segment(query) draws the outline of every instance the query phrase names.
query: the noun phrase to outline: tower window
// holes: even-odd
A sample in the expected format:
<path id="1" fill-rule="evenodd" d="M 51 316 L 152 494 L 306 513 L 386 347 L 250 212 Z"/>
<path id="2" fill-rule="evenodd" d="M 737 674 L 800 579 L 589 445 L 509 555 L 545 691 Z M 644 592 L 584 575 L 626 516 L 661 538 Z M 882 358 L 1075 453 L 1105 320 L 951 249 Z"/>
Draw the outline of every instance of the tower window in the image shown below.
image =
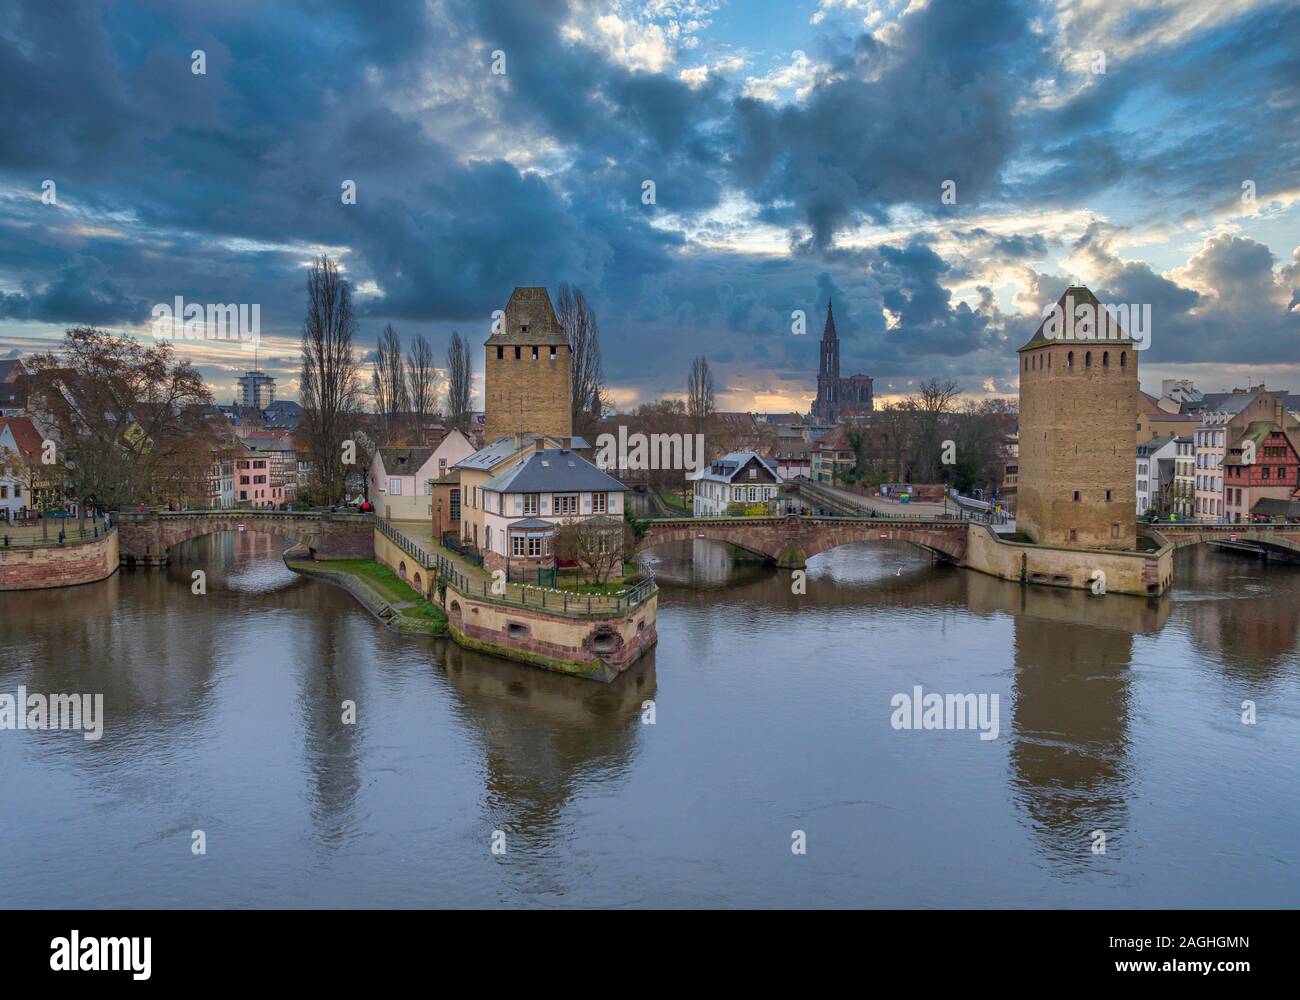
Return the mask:
<path id="1" fill-rule="evenodd" d="M 1090 368 L 1091 366 L 1092 356 L 1090 351 L 1085 353 L 1085 368 Z"/>
<path id="2" fill-rule="evenodd" d="M 550 360 L 555 360 L 557 356 L 557 348 L 553 344 L 550 348 L 549 353 Z"/>
<path id="3" fill-rule="evenodd" d="M 1067 368 L 1073 368 L 1074 360 L 1074 355 L 1071 350 L 1067 355 Z"/>
<path id="4" fill-rule="evenodd" d="M 1112 499 L 1112 490 L 1105 490 L 1105 500 L 1110 503 Z"/>
<path id="5" fill-rule="evenodd" d="M 1102 361 L 1102 367 L 1106 370 L 1109 366 L 1109 352 L 1103 352 Z"/>
<path id="6" fill-rule="evenodd" d="M 521 347 L 515 346 L 514 350 L 514 354 L 515 360 L 521 360 Z"/>
<path id="7" fill-rule="evenodd" d="M 497 359 L 501 361 L 504 357 L 504 350 L 503 346 L 497 345 Z"/>
<path id="8" fill-rule="evenodd" d="M 1121 352 L 1120 359 L 1120 366 L 1122 370 L 1127 367 L 1127 352 Z"/>
<path id="9" fill-rule="evenodd" d="M 1077 491 L 1073 491 L 1073 502 L 1081 502 L 1081 491 L 1075 490 Z"/>
<path id="10" fill-rule="evenodd" d="M 539 350 L 538 346 L 533 346 L 531 349 L 531 360 L 535 361 L 538 360 L 539 354 Z"/>

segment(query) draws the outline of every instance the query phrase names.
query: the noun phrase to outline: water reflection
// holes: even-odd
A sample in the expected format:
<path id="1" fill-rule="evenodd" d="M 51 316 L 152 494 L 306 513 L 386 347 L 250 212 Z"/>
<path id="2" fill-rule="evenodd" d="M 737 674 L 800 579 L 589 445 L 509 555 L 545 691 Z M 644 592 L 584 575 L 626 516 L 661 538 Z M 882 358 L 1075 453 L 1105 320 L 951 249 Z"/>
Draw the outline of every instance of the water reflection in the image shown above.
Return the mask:
<path id="1" fill-rule="evenodd" d="M 1277 763 L 1300 753 L 1296 620 L 1300 568 L 1265 566 L 1201 549 L 1178 553 L 1176 590 L 1161 601 L 1020 586 L 942 565 L 901 543 L 849 545 L 811 560 L 802 594 L 789 573 L 734 559 L 725 545 L 698 540 L 652 550 L 647 560 L 662 584 L 659 649 L 611 686 L 565 678 L 382 628 L 343 591 L 289 573 L 279 560 L 282 540 L 249 532 L 208 537 L 182 547 L 166 571 L 140 570 L 72 590 L 0 594 L 0 690 L 103 691 L 109 720 L 100 744 L 58 733 L 0 733 L 0 770 L 23 810 L 0 810 L 0 840 L 15 875 L 0 887 L 0 904 L 166 905 L 693 904 L 951 905 L 1220 903 L 1220 892 L 1188 873 L 1212 870 L 1243 902 L 1276 903 L 1295 893 L 1298 858 L 1290 825 L 1300 797 Z M 1002 738 L 987 744 L 968 733 L 897 733 L 887 725 L 889 696 L 919 683 L 931 691 L 999 693 Z M 189 831 L 208 830 L 217 864 L 190 865 Z M 790 866 L 790 829 L 808 829 L 816 850 Z M 1267 724 L 1251 730 L 1236 720 L 1242 698 L 1256 699 Z M 65 891 L 38 875 L 52 863 L 68 874 Z M 492 831 L 508 833 L 508 855 L 489 853 Z M 1092 854 L 1092 830 L 1107 832 L 1107 855 Z M 658 723 L 643 725 L 642 707 L 653 700 Z M 356 704 L 357 725 L 343 724 L 344 702 Z M 194 594 L 194 571 L 206 573 L 206 593 Z"/>

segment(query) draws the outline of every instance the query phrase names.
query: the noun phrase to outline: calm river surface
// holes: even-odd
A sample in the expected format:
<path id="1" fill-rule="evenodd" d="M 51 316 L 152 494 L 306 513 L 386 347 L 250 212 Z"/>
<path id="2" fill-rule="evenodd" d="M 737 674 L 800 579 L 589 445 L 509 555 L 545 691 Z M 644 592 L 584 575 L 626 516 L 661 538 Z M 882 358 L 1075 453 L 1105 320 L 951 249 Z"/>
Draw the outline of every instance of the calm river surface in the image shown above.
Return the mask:
<path id="1" fill-rule="evenodd" d="M 791 594 L 790 574 L 729 560 L 727 549 L 705 541 L 654 553 L 662 588 L 657 651 L 612 686 L 568 679 L 387 631 L 343 591 L 287 571 L 278 539 L 249 533 L 190 542 L 169 569 L 120 573 L 102 585 L 0 596 L 0 692 L 103 692 L 107 727 L 98 743 L 69 732 L 1 731 L 0 906 L 1167 906 L 1294 906 L 1300 899 L 1300 567 L 1267 566 L 1199 548 L 1179 553 L 1173 595 L 1161 601 L 1024 588 L 960 570 L 932 566 L 918 550 L 888 542 L 840 548 L 810 562 L 806 596 Z M 895 731 L 890 699 L 919 685 L 927 692 L 998 694 L 1000 734 L 986 742 L 974 731 Z M 191 594 L 190 573 L 207 571 L 207 596 Z M 341 724 L 343 700 L 357 702 L 357 725 Z M 191 854 L 192 831 L 205 831 L 207 855 Z M 1257 725 L 1242 724 L 1243 700 L 1256 703 Z M 791 853 L 794 830 L 805 831 L 807 854 Z M 505 831 L 506 853 L 491 853 L 493 830 Z M 642 724 L 642 702 L 654 699 L 655 724 Z M 1106 832 L 1106 853 L 1093 853 L 1095 830 Z"/>

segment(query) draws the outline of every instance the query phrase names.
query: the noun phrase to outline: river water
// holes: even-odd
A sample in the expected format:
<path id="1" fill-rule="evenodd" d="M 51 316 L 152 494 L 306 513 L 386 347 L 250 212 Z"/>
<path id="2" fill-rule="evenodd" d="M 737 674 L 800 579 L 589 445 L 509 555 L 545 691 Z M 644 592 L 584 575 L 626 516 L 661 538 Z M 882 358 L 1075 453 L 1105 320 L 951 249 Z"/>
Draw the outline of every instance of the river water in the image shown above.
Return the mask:
<path id="1" fill-rule="evenodd" d="M 1300 896 L 1300 669 L 1300 567 L 1266 566 L 1201 548 L 1178 553 L 1175 591 L 1162 601 L 1021 587 L 931 562 L 899 542 L 846 546 L 810 561 L 805 594 L 793 593 L 790 573 L 730 560 L 727 547 L 704 541 L 655 551 L 650 559 L 662 583 L 656 652 L 611 686 L 552 675 L 385 629 L 343 591 L 287 571 L 278 539 L 247 532 L 189 542 L 169 569 L 120 573 L 100 585 L 0 596 L 0 692 L 103 692 L 106 723 L 98 742 L 72 732 L 0 731 L 2 906 L 1134 906 L 1294 906 Z M 997 739 L 967 730 L 895 730 L 891 698 L 922 691 L 998 695 Z M 191 593 L 193 570 L 207 572 L 207 594 Z M 342 723 L 343 701 L 356 702 L 356 725 Z M 1256 723 L 1243 724 L 1243 701 L 1255 704 Z M 194 854 L 195 831 L 203 831 L 207 853 Z"/>

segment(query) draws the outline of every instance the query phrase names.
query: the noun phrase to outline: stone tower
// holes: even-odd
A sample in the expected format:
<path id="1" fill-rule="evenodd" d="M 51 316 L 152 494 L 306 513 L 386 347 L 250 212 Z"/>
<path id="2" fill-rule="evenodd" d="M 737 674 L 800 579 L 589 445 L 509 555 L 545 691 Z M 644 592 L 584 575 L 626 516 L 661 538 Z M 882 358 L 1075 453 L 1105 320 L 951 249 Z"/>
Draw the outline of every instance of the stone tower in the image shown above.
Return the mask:
<path id="1" fill-rule="evenodd" d="M 488 443 L 517 432 L 568 437 L 572 434 L 571 399 L 571 361 L 568 343 L 545 287 L 516 287 L 512 293 L 499 325 L 485 343 L 485 438 Z"/>
<path id="2" fill-rule="evenodd" d="M 1017 529 L 1039 544 L 1078 548 L 1135 549 L 1136 543 L 1135 448 L 1139 388 L 1136 343 L 1103 308 L 1089 288 L 1072 285 L 1019 352 L 1020 413 Z"/>

